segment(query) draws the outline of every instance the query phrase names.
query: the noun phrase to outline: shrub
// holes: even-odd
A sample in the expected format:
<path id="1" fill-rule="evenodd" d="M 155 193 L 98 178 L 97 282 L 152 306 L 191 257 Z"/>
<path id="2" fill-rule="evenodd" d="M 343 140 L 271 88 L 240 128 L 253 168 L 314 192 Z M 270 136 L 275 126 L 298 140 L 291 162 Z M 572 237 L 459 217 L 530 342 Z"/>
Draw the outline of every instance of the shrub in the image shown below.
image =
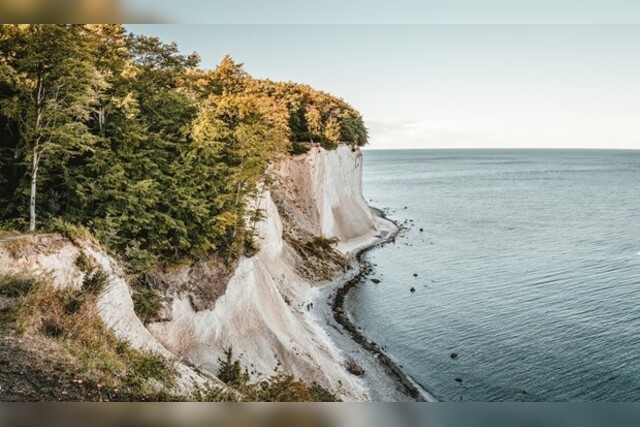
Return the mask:
<path id="1" fill-rule="evenodd" d="M 97 294 L 104 288 L 108 281 L 108 275 L 104 270 L 100 268 L 96 268 L 86 273 L 83 279 L 82 287 L 82 291 Z"/>
<path id="2" fill-rule="evenodd" d="M 45 227 L 45 231 L 52 233 L 57 233 L 64 237 L 68 238 L 70 240 L 81 240 L 95 242 L 95 240 L 88 228 L 81 225 L 72 224 L 59 218 L 55 218 L 48 223 Z"/>
<path id="3" fill-rule="evenodd" d="M 163 356 L 152 354 L 140 354 L 138 357 L 134 358 L 128 369 L 125 380 L 130 386 L 139 387 L 143 386 L 149 379 L 153 379 L 162 382 L 172 377 L 172 370 L 167 360 Z"/>
<path id="4" fill-rule="evenodd" d="M 289 151 L 290 154 L 295 155 L 305 154 L 310 151 L 310 146 L 307 144 L 296 141 L 293 141 L 291 145 L 291 149 Z"/>
<path id="5" fill-rule="evenodd" d="M 337 238 L 329 239 L 322 236 L 315 236 L 304 244 L 304 248 L 310 253 L 315 256 L 319 258 L 323 258 L 331 254 L 334 250 L 334 246 L 337 242 Z"/>
<path id="6" fill-rule="evenodd" d="M 143 323 L 147 323 L 157 318 L 163 304 L 164 298 L 155 290 L 145 286 L 142 286 L 137 289 L 135 289 L 132 295 L 132 299 L 134 304 L 134 311 Z"/>
<path id="7" fill-rule="evenodd" d="M 158 263 L 159 258 L 149 251 L 141 248 L 141 244 L 137 240 L 132 240 L 127 245 L 124 251 L 124 258 L 127 269 L 130 273 L 137 274 L 142 274 L 150 272 Z"/>
<path id="8" fill-rule="evenodd" d="M 229 385 L 238 387 L 238 386 L 245 386 L 249 379 L 249 375 L 247 371 L 243 372 L 240 361 L 238 360 L 233 360 L 233 354 L 232 349 L 230 346 L 225 352 L 226 360 L 218 359 L 220 366 L 217 375 L 220 380 Z"/>
<path id="9" fill-rule="evenodd" d="M 75 265 L 82 271 L 85 272 L 89 272 L 92 268 L 94 263 L 91 260 L 86 254 L 85 252 L 81 250 L 78 256 L 75 261 Z"/>

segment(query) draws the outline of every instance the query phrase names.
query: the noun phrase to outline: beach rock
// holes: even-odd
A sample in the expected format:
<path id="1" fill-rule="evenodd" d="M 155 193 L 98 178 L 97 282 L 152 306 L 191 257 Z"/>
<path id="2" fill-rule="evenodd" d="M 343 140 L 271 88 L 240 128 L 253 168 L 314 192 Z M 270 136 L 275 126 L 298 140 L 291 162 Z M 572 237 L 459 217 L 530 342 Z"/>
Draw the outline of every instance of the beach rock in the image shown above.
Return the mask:
<path id="1" fill-rule="evenodd" d="M 458 358 L 458 354 L 457 352 L 453 352 L 450 354 L 450 358 L 453 359 L 454 359 Z"/>
<path id="2" fill-rule="evenodd" d="M 381 280 L 376 278 L 372 278 L 371 281 L 376 284 L 380 283 L 381 281 Z"/>
<path id="3" fill-rule="evenodd" d="M 410 293 L 411 291 L 412 293 L 416 291 L 414 287 L 411 287 L 410 289 Z"/>
<path id="4" fill-rule="evenodd" d="M 365 373 L 365 370 L 360 366 L 353 361 L 348 361 L 345 366 L 347 370 L 347 371 L 353 375 L 360 377 L 361 376 Z"/>

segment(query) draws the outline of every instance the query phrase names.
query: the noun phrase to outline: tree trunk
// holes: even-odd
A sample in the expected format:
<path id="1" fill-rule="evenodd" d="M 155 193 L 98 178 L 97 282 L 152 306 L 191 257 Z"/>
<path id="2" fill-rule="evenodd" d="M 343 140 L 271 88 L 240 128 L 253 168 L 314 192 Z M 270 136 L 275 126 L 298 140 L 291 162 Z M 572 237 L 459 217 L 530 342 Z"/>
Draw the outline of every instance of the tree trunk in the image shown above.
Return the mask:
<path id="1" fill-rule="evenodd" d="M 37 174 L 38 170 L 39 156 L 37 152 L 34 152 L 33 157 L 31 180 L 30 208 L 30 220 L 29 231 L 31 232 L 35 231 L 36 225 L 36 210 L 35 212 L 36 203 Z"/>

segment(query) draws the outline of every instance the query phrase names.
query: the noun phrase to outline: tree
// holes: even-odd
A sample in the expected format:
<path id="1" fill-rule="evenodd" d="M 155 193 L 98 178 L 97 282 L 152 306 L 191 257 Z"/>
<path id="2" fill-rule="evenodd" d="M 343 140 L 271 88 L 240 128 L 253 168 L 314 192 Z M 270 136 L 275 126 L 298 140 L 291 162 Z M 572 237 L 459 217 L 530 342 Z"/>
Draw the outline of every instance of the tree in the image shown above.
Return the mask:
<path id="1" fill-rule="evenodd" d="M 253 237 L 245 232 L 245 216 L 247 212 L 247 197 L 255 194 L 256 185 L 270 162 L 286 152 L 289 148 L 288 133 L 288 115 L 286 109 L 269 97 L 245 93 L 234 95 L 212 95 L 203 105 L 193 126 L 193 141 L 192 149 L 200 154 L 189 158 L 208 159 L 210 173 L 218 183 L 218 188 L 213 191 L 214 232 L 229 250 L 229 254 L 238 254 L 242 243 L 246 243 Z"/>
<path id="2" fill-rule="evenodd" d="M 9 37 L 15 50 L 7 65 L 15 72 L 16 93 L 11 99 L 3 100 L 2 109 L 18 122 L 21 144 L 19 150 L 20 157 L 30 162 L 29 230 L 34 231 L 36 227 L 36 199 L 38 188 L 38 174 L 46 156 L 59 156 L 56 160 L 61 161 L 75 153 L 90 150 L 94 139 L 87 125 L 93 106 L 97 101 L 99 93 L 106 88 L 104 79 L 95 66 L 92 55 L 94 38 L 88 29 L 81 25 L 30 25 L 16 26 L 3 33 L 3 37 Z"/>

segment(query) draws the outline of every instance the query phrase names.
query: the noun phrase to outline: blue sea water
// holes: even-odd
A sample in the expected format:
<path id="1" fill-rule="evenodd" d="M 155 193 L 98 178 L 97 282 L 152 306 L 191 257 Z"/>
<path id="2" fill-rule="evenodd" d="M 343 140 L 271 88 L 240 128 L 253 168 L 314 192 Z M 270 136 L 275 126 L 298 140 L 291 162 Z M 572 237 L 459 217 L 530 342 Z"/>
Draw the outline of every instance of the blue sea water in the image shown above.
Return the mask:
<path id="1" fill-rule="evenodd" d="M 524 150 L 369 150 L 364 152 L 364 194 L 373 206 L 389 209 L 389 217 L 408 226 L 394 242 L 368 253 L 365 258 L 375 265 L 373 274 L 348 296 L 346 306 L 354 321 L 369 338 L 383 346 L 414 380 L 446 401 L 640 401 L 640 151 Z M 371 278 L 382 279 L 378 285 Z"/>

